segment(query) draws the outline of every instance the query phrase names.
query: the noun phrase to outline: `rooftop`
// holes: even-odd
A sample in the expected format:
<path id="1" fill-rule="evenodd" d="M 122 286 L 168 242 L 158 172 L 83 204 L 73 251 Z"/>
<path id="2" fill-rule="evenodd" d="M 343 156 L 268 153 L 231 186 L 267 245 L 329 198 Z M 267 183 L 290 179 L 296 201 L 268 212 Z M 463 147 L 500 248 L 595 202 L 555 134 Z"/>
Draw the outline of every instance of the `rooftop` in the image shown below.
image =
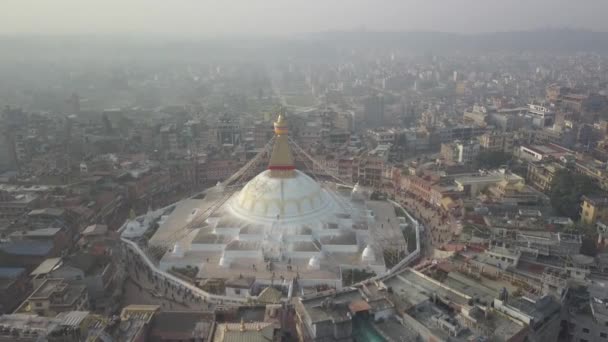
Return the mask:
<path id="1" fill-rule="evenodd" d="M 28 216 L 57 216 L 62 216 L 65 212 L 65 210 L 60 208 L 46 208 L 42 209 L 37 209 L 33 210 L 28 213 Z"/>
<path id="2" fill-rule="evenodd" d="M 38 229 L 25 232 L 25 237 L 52 237 L 62 230 L 62 228 L 41 228 L 43 229 Z"/>
<path id="3" fill-rule="evenodd" d="M 26 271 L 25 268 L 15 267 L 0 267 L 0 279 L 13 279 L 18 277 Z"/>
<path id="4" fill-rule="evenodd" d="M 215 318 L 213 312 L 198 312 L 176 311 L 160 311 L 154 315 L 151 324 L 150 341 L 163 341 L 169 338 L 173 340 L 189 340 L 195 337 L 201 337 L 205 340 L 210 332 Z"/>
<path id="5" fill-rule="evenodd" d="M 35 276 L 48 273 L 54 269 L 59 265 L 61 264 L 62 260 L 62 258 L 49 258 L 45 260 L 39 265 L 39 266 L 30 273 L 30 276 Z"/>
<path id="6" fill-rule="evenodd" d="M 274 340 L 274 327 L 272 323 L 259 322 L 251 323 L 246 323 L 223 323 L 217 325 L 214 335 L 213 342 L 266 342 Z"/>
<path id="7" fill-rule="evenodd" d="M 16 240 L 18 241 L 13 241 L 0 245 L 0 250 L 5 253 L 13 255 L 30 256 L 44 256 L 49 255 L 53 248 L 53 241 L 20 240 Z"/>
<path id="8" fill-rule="evenodd" d="M 82 234 L 86 236 L 101 235 L 105 234 L 107 231 L 107 225 L 95 224 L 89 226 L 84 230 Z"/>

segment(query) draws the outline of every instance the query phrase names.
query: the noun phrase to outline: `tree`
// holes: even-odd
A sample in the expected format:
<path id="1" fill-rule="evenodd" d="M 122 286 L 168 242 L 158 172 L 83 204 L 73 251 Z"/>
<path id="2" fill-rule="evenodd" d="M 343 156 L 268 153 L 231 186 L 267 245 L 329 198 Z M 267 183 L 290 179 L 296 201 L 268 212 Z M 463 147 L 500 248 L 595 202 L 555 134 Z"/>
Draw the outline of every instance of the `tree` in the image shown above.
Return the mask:
<path id="1" fill-rule="evenodd" d="M 512 155 L 510 154 L 498 151 L 483 151 L 479 153 L 476 159 L 475 166 L 479 168 L 486 168 L 490 169 L 497 168 L 508 163 L 512 159 Z"/>
<path id="2" fill-rule="evenodd" d="M 579 220 L 580 214 L 581 196 L 597 193 L 598 189 L 597 185 L 593 179 L 585 175 L 573 173 L 571 170 L 563 169 L 557 172 L 554 176 L 549 194 L 551 204 L 556 211 L 561 215 L 569 217 L 575 221 Z"/>

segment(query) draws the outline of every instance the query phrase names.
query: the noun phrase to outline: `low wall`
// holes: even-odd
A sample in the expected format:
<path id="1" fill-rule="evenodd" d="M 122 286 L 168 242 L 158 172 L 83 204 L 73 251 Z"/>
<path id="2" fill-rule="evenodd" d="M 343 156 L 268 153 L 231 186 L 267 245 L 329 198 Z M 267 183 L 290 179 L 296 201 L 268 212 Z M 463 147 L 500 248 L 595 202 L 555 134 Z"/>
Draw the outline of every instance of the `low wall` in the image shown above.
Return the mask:
<path id="1" fill-rule="evenodd" d="M 167 272 L 161 270 L 155 265 L 135 242 L 127 239 L 121 238 L 122 242 L 130 249 L 140 256 L 143 261 L 153 273 L 163 278 L 180 287 L 190 290 L 194 296 L 197 296 L 209 302 L 227 304 L 225 303 L 243 304 L 248 301 L 244 298 L 238 298 L 222 296 L 211 294 Z"/>

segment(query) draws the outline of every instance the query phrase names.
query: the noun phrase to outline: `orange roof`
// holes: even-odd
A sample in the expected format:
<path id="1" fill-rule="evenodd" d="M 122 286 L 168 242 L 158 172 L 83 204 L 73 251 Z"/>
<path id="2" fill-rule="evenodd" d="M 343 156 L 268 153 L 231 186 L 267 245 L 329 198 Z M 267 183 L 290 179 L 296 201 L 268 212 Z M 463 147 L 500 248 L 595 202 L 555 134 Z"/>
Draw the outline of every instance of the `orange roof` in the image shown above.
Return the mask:
<path id="1" fill-rule="evenodd" d="M 365 301 L 363 300 L 354 300 L 356 301 L 352 301 L 349 305 L 349 309 L 352 314 L 359 312 L 366 311 L 367 311 L 371 309 L 370 305 Z"/>

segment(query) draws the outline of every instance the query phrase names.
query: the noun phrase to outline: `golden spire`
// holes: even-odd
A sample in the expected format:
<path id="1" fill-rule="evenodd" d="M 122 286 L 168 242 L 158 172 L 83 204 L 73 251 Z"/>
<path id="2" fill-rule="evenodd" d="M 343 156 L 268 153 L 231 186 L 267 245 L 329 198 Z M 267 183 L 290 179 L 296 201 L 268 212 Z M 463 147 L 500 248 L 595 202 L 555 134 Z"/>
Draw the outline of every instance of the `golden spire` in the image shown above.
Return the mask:
<path id="1" fill-rule="evenodd" d="M 281 111 L 278 116 L 277 121 L 274 122 L 274 129 L 276 137 L 272 152 L 270 157 L 269 168 L 271 171 L 271 176 L 276 177 L 293 177 L 295 168 L 293 157 L 289 146 L 288 137 L 288 124 L 283 111 Z"/>

